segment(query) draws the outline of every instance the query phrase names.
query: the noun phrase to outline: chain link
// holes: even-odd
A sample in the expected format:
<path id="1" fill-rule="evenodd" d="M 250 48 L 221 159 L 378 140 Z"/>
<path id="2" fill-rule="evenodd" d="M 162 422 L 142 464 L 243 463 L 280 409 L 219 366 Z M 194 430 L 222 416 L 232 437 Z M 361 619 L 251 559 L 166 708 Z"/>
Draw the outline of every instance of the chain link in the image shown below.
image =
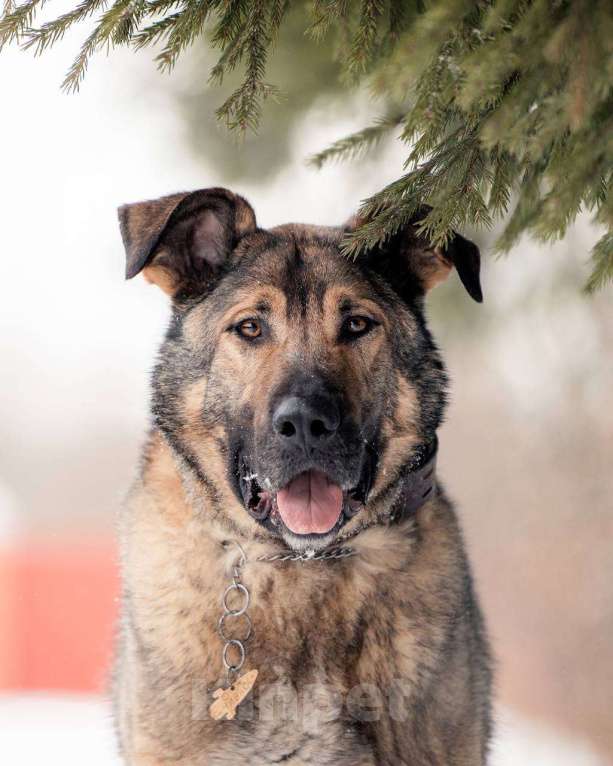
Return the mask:
<path id="1" fill-rule="evenodd" d="M 249 640 L 252 634 L 252 621 L 247 611 L 250 604 L 250 592 L 241 580 L 241 571 L 247 560 L 243 548 L 236 540 L 223 542 L 224 548 L 232 544 L 237 548 L 239 555 L 237 560 L 233 565 L 232 583 L 225 589 L 221 599 L 223 612 L 218 622 L 218 633 L 223 643 L 222 656 L 223 665 L 227 672 L 227 684 L 230 685 L 245 663 L 246 655 L 245 643 Z M 355 549 L 348 547 L 336 547 L 318 552 L 310 551 L 301 553 L 290 551 L 258 556 L 255 560 L 260 562 L 313 561 L 340 559 L 351 557 L 357 553 Z M 243 618 L 244 635 L 240 638 L 233 637 L 226 624 L 228 620 Z M 231 606 L 230 602 L 232 594 L 240 595 L 240 606 Z M 230 656 L 231 652 L 238 654 L 233 662 Z"/>
<path id="2" fill-rule="evenodd" d="M 357 551 L 350 547 L 337 547 L 317 552 L 313 551 L 309 551 L 301 553 L 290 551 L 285 553 L 281 552 L 274 554 L 257 556 L 256 560 L 262 562 L 311 561 L 337 559 L 347 558 L 356 555 Z"/>
<path id="3" fill-rule="evenodd" d="M 223 665 L 227 672 L 227 682 L 230 686 L 233 679 L 243 667 L 246 655 L 245 642 L 249 640 L 252 632 L 252 622 L 247 612 L 250 602 L 250 595 L 248 590 L 241 580 L 241 570 L 246 562 L 246 555 L 238 542 L 230 541 L 238 548 L 239 556 L 233 567 L 233 575 L 231 584 L 225 590 L 222 597 L 223 612 L 218 623 L 218 632 L 223 642 L 222 659 Z M 226 621 L 230 619 L 240 619 L 241 617 L 246 621 L 247 629 L 244 636 L 240 638 L 231 637 L 226 631 Z M 240 606 L 231 606 L 229 602 L 231 594 L 237 594 L 241 597 Z M 232 661 L 230 655 L 231 651 L 239 656 Z M 228 546 L 231 542 L 225 542 L 224 546 Z"/>

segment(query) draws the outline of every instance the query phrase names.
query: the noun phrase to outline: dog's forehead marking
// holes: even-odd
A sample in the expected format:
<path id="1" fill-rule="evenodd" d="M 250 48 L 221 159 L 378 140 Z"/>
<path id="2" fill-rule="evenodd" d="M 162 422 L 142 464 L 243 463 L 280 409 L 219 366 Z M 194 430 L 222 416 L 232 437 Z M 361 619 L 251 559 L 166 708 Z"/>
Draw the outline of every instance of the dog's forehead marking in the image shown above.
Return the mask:
<path id="1" fill-rule="evenodd" d="M 305 316 L 309 304 L 323 306 L 325 296 L 330 288 L 344 284 L 351 293 L 357 285 L 364 292 L 368 290 L 368 283 L 361 278 L 360 269 L 342 255 L 339 248 L 341 233 L 333 229 L 322 229 L 318 227 L 298 227 L 290 225 L 274 230 L 276 234 L 266 241 L 258 238 L 251 247 L 247 246 L 238 254 L 231 270 L 220 286 L 211 297 L 224 312 L 233 304 L 240 302 L 244 295 L 253 296 L 267 288 L 280 290 L 285 298 L 288 318 L 294 314 Z"/>
<path id="2" fill-rule="evenodd" d="M 375 293 L 359 267 L 342 255 L 339 248 L 343 230 L 333 228 L 291 224 L 282 226 L 258 236 L 238 254 L 232 268 L 217 288 L 189 313 L 184 324 L 184 334 L 194 348 L 205 348 L 242 313 L 264 314 L 275 327 L 279 339 L 286 339 L 297 322 L 302 326 L 311 325 L 316 332 L 302 338 L 311 351 L 336 335 L 339 317 L 353 309 L 365 311 L 381 321 L 385 316 Z"/>
<path id="3" fill-rule="evenodd" d="M 343 286 L 352 296 L 357 289 L 363 292 L 368 292 L 368 284 L 362 277 L 360 269 L 341 254 L 339 246 L 342 236 L 341 230 L 329 228 L 293 224 L 278 228 L 274 246 L 260 251 L 258 256 L 245 265 L 244 276 L 252 275 L 279 287 L 285 296 L 287 317 L 299 316 L 303 318 L 314 311 L 320 314 L 324 311 L 325 299 L 331 289 Z"/>

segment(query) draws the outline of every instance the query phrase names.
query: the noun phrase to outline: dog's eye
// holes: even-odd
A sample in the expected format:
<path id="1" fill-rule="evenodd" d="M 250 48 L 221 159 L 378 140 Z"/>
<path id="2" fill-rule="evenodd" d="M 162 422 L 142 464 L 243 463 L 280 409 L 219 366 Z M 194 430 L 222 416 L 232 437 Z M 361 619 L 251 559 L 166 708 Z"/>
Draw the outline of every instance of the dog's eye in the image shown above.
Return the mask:
<path id="1" fill-rule="evenodd" d="M 246 319 L 239 323 L 235 328 L 237 333 L 241 336 L 249 340 L 253 340 L 261 336 L 262 332 L 262 327 L 260 323 L 257 319 Z"/>
<path id="2" fill-rule="evenodd" d="M 368 317 L 357 315 L 346 318 L 342 326 L 341 336 L 347 339 L 351 339 L 362 336 L 369 332 L 376 324 L 373 320 Z"/>

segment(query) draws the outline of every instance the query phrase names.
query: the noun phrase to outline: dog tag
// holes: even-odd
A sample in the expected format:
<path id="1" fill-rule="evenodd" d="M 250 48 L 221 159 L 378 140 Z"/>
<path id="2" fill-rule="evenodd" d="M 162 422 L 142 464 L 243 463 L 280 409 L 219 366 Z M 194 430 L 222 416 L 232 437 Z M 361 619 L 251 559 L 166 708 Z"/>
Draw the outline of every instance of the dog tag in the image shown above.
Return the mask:
<path id="1" fill-rule="evenodd" d="M 251 670 L 239 678 L 227 689 L 219 688 L 213 694 L 214 701 L 209 708 L 209 712 L 212 718 L 216 720 L 220 720 L 225 717 L 228 721 L 235 717 L 237 708 L 240 704 L 250 692 L 256 680 L 258 674 L 258 670 Z"/>

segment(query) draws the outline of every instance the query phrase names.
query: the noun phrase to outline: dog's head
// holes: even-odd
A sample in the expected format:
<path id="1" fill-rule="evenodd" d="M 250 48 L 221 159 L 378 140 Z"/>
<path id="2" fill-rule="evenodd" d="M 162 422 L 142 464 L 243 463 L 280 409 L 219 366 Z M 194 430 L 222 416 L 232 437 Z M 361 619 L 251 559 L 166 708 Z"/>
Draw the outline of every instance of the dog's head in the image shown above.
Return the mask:
<path id="1" fill-rule="evenodd" d="M 455 268 L 471 296 L 480 302 L 479 253 L 475 245 L 456 235 L 445 250 L 431 248 L 412 222 L 383 246 L 353 262 L 341 255 L 340 246 L 348 227 L 331 228 L 287 224 L 270 230 L 258 229 L 252 207 L 242 198 L 224 189 L 206 189 L 122 207 L 119 212 L 129 279 L 140 272 L 172 297 L 173 316 L 154 376 L 153 411 L 156 425 L 208 495 L 210 512 L 223 524 L 245 534 L 280 535 L 293 548 L 319 548 L 329 544 L 346 524 L 357 526 L 383 512 L 403 472 L 431 442 L 443 415 L 446 380 L 444 368 L 424 320 L 423 295 Z"/>

